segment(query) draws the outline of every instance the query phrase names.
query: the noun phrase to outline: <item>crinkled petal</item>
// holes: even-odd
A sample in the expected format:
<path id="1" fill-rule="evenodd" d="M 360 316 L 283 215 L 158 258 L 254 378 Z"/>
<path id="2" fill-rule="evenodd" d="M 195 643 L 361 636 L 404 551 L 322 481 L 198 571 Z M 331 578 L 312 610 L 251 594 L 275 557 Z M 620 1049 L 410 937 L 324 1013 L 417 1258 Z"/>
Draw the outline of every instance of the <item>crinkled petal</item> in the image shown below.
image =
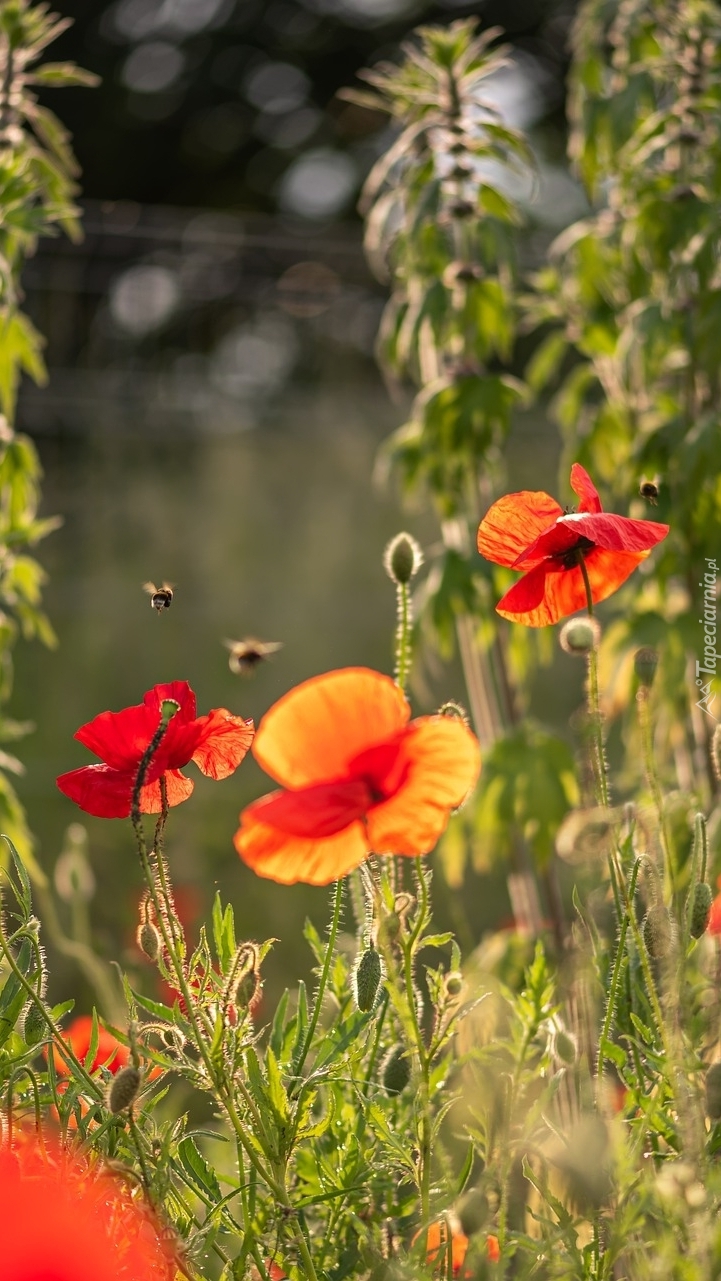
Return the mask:
<path id="1" fill-rule="evenodd" d="M 293 689 L 276 703 L 261 720 L 253 745 L 253 753 L 262 767 L 284 787 L 296 789 L 348 776 L 348 763 L 366 748 L 378 745 L 399 732 L 408 721 L 410 713 L 406 698 L 389 677 L 365 668 L 347 668 L 314 677 Z"/>
<path id="2" fill-rule="evenodd" d="M 313 885 L 324 885 L 340 878 L 361 864 L 369 853 L 363 825 L 357 820 L 341 831 L 324 838 L 293 836 L 262 822 L 258 817 L 258 809 L 254 805 L 241 814 L 241 826 L 234 838 L 236 849 L 245 863 L 259 875 L 283 884 L 305 883 Z"/>
<path id="3" fill-rule="evenodd" d="M 549 528 L 564 511 L 552 497 L 542 491 L 522 491 L 517 493 L 504 496 L 492 504 L 479 526 L 477 544 L 479 552 L 488 560 L 498 564 L 511 567 L 533 541 Z"/>
<path id="4" fill-rule="evenodd" d="M 477 780 L 480 769 L 480 751 L 476 738 L 461 721 L 439 716 L 414 719 L 399 743 L 397 768 L 402 779 L 395 794 L 369 810 L 366 822 L 369 845 L 375 852 L 419 855 L 431 851 L 447 824 L 451 810 L 459 806 Z"/>
<path id="5" fill-rule="evenodd" d="M 174 807 L 188 799 L 194 790 L 194 782 L 178 770 L 170 769 L 165 771 L 163 775 L 166 786 L 168 807 Z M 162 803 L 160 781 L 157 779 L 141 788 L 140 807 L 142 813 L 156 814 L 162 811 Z"/>
<path id="6" fill-rule="evenodd" d="M 57 780 L 58 788 L 88 814 L 105 818 L 127 818 L 130 814 L 133 790 L 135 785 L 136 771 L 119 771 L 106 765 L 94 764 L 61 775 Z M 193 789 L 193 782 L 176 771 L 165 771 L 168 794 L 168 804 L 173 807 L 188 798 Z M 140 797 L 140 808 L 143 813 L 159 813 L 162 809 L 159 779 L 157 779 L 142 787 Z"/>
<path id="7" fill-rule="evenodd" d="M 144 702 L 148 707 L 157 712 L 159 718 L 162 702 L 170 700 L 179 703 L 179 708 L 172 719 L 178 724 L 194 721 L 197 714 L 196 696 L 187 681 L 175 681 L 156 685 L 144 695 Z"/>
<path id="8" fill-rule="evenodd" d="M 204 774 L 216 780 L 224 779 L 234 772 L 250 748 L 254 735 L 253 722 L 233 715 L 223 707 L 212 711 L 194 722 L 197 729 L 197 745 L 191 757 Z"/>
<path id="9" fill-rule="evenodd" d="M 496 608 L 501 616 L 531 627 L 547 626 L 588 607 L 584 579 L 579 565 L 566 570 L 560 560 L 548 559 L 530 569 L 503 597 Z M 609 551 L 596 547 L 586 554 L 585 559 L 594 602 L 598 603 L 612 594 L 650 553 L 646 550 L 637 552 Z"/>
<path id="10" fill-rule="evenodd" d="M 570 480 L 571 488 L 580 499 L 578 512 L 593 512 L 598 513 L 602 511 L 602 507 L 599 495 L 590 477 L 581 464 L 575 463 L 571 467 Z"/>
<path id="11" fill-rule="evenodd" d="M 647 552 L 667 535 L 669 527 L 656 522 L 631 519 L 609 513 L 569 513 L 559 518 L 554 527 L 536 540 L 516 562 L 515 568 L 530 568 L 544 558 L 559 555 L 571 549 L 583 538 L 597 547 L 610 551 Z"/>
<path id="12" fill-rule="evenodd" d="M 318 785 L 294 791 L 277 791 L 266 796 L 248 807 L 245 813 L 249 812 L 261 822 L 293 836 L 325 838 L 347 828 L 349 824 L 364 817 L 372 803 L 372 795 L 366 782 L 360 779 Z"/>

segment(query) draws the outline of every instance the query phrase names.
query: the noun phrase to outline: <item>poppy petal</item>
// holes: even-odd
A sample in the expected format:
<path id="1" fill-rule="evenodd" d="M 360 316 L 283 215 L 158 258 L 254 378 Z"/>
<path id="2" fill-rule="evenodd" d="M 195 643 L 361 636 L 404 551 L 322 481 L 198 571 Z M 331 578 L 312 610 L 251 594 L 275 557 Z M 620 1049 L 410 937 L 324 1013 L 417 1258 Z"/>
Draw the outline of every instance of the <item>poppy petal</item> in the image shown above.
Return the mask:
<path id="1" fill-rule="evenodd" d="M 257 874 L 283 884 L 305 883 L 315 885 L 324 885 L 340 878 L 361 864 L 368 855 L 368 847 L 363 826 L 358 820 L 340 831 L 324 838 L 292 836 L 258 820 L 256 807 L 250 807 L 241 814 L 241 826 L 234 838 L 234 844 L 243 861 Z"/>
<path id="2" fill-rule="evenodd" d="M 177 723 L 194 721 L 197 715 L 196 696 L 187 681 L 174 681 L 156 685 L 144 695 L 144 704 L 154 710 L 160 715 L 161 705 L 164 701 L 172 700 L 179 704 L 179 708 L 172 719 Z"/>
<path id="3" fill-rule="evenodd" d="M 587 607 L 587 596 L 583 576 L 579 565 L 567 570 L 560 560 L 548 559 L 530 569 L 503 597 L 495 609 L 503 617 L 534 627 L 546 626 Z M 594 547 L 585 557 L 594 602 L 598 603 L 612 594 L 649 554 L 647 550 L 636 552 L 613 552 Z"/>
<path id="4" fill-rule="evenodd" d="M 293 689 L 276 703 L 261 720 L 253 745 L 253 753 L 261 766 L 284 787 L 296 789 L 347 777 L 349 762 L 365 749 L 382 743 L 400 731 L 409 720 L 410 710 L 404 695 L 390 678 L 366 668 L 346 668 L 312 678 Z"/>
<path id="5" fill-rule="evenodd" d="M 650 550 L 667 536 L 669 529 L 668 525 L 646 520 L 637 520 L 609 513 L 591 514 L 578 513 L 563 516 L 559 521 L 559 526 L 569 525 L 600 548 L 611 551 L 637 552 Z"/>
<path id="6" fill-rule="evenodd" d="M 369 843 L 374 852 L 419 855 L 431 851 L 446 826 L 451 810 L 460 805 L 477 780 L 480 768 L 480 755 L 477 739 L 461 721 L 438 716 L 415 719 L 403 735 L 398 748 L 398 762 L 404 766 L 404 776 L 395 795 L 368 810 L 366 823 Z"/>
<path id="7" fill-rule="evenodd" d="M 350 823 L 363 818 L 372 804 L 371 790 L 363 779 L 317 785 L 294 791 L 275 791 L 249 806 L 245 813 L 249 812 L 261 822 L 293 836 L 325 838 L 347 828 Z"/>
<path id="8" fill-rule="evenodd" d="M 93 764 L 66 773 L 57 778 L 57 787 L 87 813 L 98 817 L 111 818 L 129 817 L 135 772 L 119 770 L 104 764 Z"/>
<path id="9" fill-rule="evenodd" d="M 197 730 L 197 745 L 192 753 L 192 759 L 204 774 L 216 780 L 224 779 L 234 772 L 250 748 L 254 735 L 253 722 L 233 715 L 223 707 L 200 717 L 195 723 Z"/>
<path id="10" fill-rule="evenodd" d="M 194 783 L 178 770 L 168 769 L 162 774 L 165 781 L 168 807 L 173 807 L 188 799 L 194 788 Z M 157 814 L 162 811 L 162 802 L 159 778 L 142 787 L 140 797 L 140 809 L 142 813 Z"/>
<path id="11" fill-rule="evenodd" d="M 480 524 L 477 539 L 478 550 L 486 559 L 500 565 L 511 567 L 535 539 L 548 530 L 563 513 L 563 509 L 556 501 L 543 491 L 522 491 L 517 493 L 504 496 L 492 504 Z"/>
<path id="12" fill-rule="evenodd" d="M 116 770 L 130 770 L 136 768 L 159 723 L 159 709 L 154 709 L 143 703 L 115 712 L 105 711 L 79 728 L 74 737 L 103 760 L 109 766 Z"/>
<path id="13" fill-rule="evenodd" d="M 590 477 L 584 468 L 578 463 L 574 463 L 571 468 L 570 477 L 570 484 L 573 491 L 581 500 L 578 507 L 579 512 L 599 513 L 603 511 L 599 495 Z"/>

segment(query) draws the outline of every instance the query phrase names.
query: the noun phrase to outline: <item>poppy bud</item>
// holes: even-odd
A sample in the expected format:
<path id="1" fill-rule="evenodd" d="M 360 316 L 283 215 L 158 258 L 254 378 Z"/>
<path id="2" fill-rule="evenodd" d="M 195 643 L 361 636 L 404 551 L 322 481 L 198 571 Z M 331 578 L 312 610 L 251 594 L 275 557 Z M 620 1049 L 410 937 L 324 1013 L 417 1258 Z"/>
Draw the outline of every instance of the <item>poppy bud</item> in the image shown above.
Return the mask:
<path id="1" fill-rule="evenodd" d="M 458 996 L 462 990 L 463 980 L 461 973 L 457 971 L 452 971 L 446 976 L 445 983 L 445 989 L 448 996 L 452 998 Z"/>
<path id="2" fill-rule="evenodd" d="M 28 1046 L 38 1045 L 45 1037 L 47 1032 L 47 1021 L 39 1006 L 34 1001 L 26 1011 L 23 1023 L 23 1038 Z"/>
<path id="3" fill-rule="evenodd" d="M 707 1071 L 705 1084 L 706 1088 L 706 1111 L 711 1120 L 718 1120 L 721 1116 L 721 1063 L 717 1063 L 711 1065 Z"/>
<path id="4" fill-rule="evenodd" d="M 157 928 L 151 921 L 147 920 L 139 924 L 136 934 L 136 940 L 139 950 L 152 962 L 157 961 L 161 950 L 161 937 Z"/>
<path id="5" fill-rule="evenodd" d="M 698 939 L 704 934 L 708 925 L 713 898 L 712 888 L 705 882 L 701 881 L 696 884 L 693 894 L 691 908 L 690 933 L 693 938 Z"/>
<path id="6" fill-rule="evenodd" d="M 674 927 L 668 911 L 662 904 L 656 904 L 649 908 L 643 923 L 643 937 L 649 956 L 653 959 L 660 959 L 668 956 L 672 948 L 674 940 Z"/>
<path id="7" fill-rule="evenodd" d="M 355 999 L 359 1010 L 363 1012 L 368 1012 L 372 1010 L 375 1004 L 382 977 L 382 967 L 380 955 L 372 945 L 361 954 L 355 969 L 354 978 Z"/>
<path id="8" fill-rule="evenodd" d="M 383 944 L 394 943 L 398 938 L 401 931 L 401 919 L 398 913 L 394 911 L 384 916 L 381 921 L 378 928 L 378 935 L 379 941 Z"/>
<path id="9" fill-rule="evenodd" d="M 712 764 L 717 780 L 721 781 L 721 722 L 716 727 L 712 736 L 711 753 Z"/>
<path id="10" fill-rule="evenodd" d="M 382 1083 L 387 1093 L 392 1096 L 398 1095 L 405 1089 L 409 1082 L 411 1073 L 409 1061 L 402 1046 L 398 1046 L 390 1051 L 384 1061 L 382 1068 Z"/>
<path id="11" fill-rule="evenodd" d="M 598 645 L 600 638 L 600 627 L 595 619 L 588 616 L 578 619 L 572 619 L 565 624 L 560 633 L 560 643 L 565 652 L 574 656 L 584 657 L 591 653 Z"/>
<path id="12" fill-rule="evenodd" d="M 634 669 L 640 685 L 646 688 L 650 688 L 653 682 L 659 659 L 658 652 L 650 647 L 644 647 L 636 651 L 634 658 Z"/>
<path id="13" fill-rule="evenodd" d="M 398 585 L 407 585 L 418 571 L 423 563 L 423 555 L 420 546 L 412 536 L 405 532 L 398 535 L 390 541 L 385 550 L 383 561 L 384 567 L 390 578 Z"/>
<path id="14" fill-rule="evenodd" d="M 259 992 L 260 982 L 256 969 L 249 969 L 240 976 L 234 992 L 234 1003 L 239 1009 L 244 1010 L 251 1008 Z"/>
<path id="15" fill-rule="evenodd" d="M 487 1196 L 478 1188 L 473 1188 L 464 1195 L 457 1208 L 458 1217 L 463 1233 L 469 1237 L 476 1233 L 487 1222 L 489 1214 L 489 1204 Z"/>
<path id="16" fill-rule="evenodd" d="M 577 1054 L 577 1044 L 575 1039 L 570 1033 L 562 1029 L 556 1031 L 554 1039 L 554 1049 L 557 1056 L 560 1061 L 568 1066 L 572 1065 L 576 1062 Z"/>
<path id="17" fill-rule="evenodd" d="M 136 1098 L 140 1086 L 141 1078 L 140 1071 L 131 1064 L 119 1070 L 111 1082 L 107 1098 L 108 1108 L 113 1115 L 119 1113 L 130 1107 Z"/>

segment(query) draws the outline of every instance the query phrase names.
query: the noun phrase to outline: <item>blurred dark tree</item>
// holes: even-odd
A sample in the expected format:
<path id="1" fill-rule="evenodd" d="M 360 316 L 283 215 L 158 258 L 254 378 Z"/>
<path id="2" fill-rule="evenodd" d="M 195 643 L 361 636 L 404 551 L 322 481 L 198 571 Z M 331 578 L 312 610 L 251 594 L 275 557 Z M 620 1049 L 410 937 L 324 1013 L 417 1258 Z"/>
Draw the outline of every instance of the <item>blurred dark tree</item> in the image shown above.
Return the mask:
<path id="1" fill-rule="evenodd" d="M 77 61 L 103 77 L 98 91 L 72 90 L 63 95 L 63 118 L 71 130 L 83 172 L 83 191 L 88 198 L 271 211 L 283 203 L 290 169 L 302 152 L 336 161 L 337 212 L 346 211 L 376 149 L 373 137 L 386 122 L 335 97 L 339 88 L 353 83 L 358 70 L 381 58 L 393 57 L 401 40 L 418 21 L 444 22 L 477 12 L 484 27 L 500 25 L 516 46 L 535 57 L 546 75 L 549 112 L 561 112 L 567 55 L 567 29 L 576 0 L 489 0 L 484 4 L 434 4 L 419 0 L 121 0 L 108 5 L 92 0 L 65 0 L 56 7 L 74 23 L 56 44 L 57 56 Z M 305 173 L 312 192 L 314 170 Z"/>

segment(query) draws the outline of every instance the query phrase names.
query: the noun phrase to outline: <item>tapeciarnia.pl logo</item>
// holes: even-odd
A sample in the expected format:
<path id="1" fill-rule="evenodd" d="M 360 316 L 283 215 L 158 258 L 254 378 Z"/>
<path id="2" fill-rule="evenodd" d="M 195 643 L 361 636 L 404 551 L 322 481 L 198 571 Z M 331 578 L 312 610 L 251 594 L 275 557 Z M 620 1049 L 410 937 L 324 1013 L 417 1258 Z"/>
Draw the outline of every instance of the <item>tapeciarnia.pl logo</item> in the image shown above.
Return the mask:
<path id="1" fill-rule="evenodd" d="M 718 720 L 711 710 L 716 696 L 711 687 L 717 674 L 717 664 L 718 656 L 716 647 L 717 627 L 717 565 L 715 559 L 706 558 L 707 570 L 698 585 L 703 588 L 703 617 L 698 619 L 703 628 L 703 661 L 696 660 L 696 685 L 700 688 L 702 696 L 695 705 L 713 719 Z M 706 683 L 703 676 L 711 677 Z"/>

